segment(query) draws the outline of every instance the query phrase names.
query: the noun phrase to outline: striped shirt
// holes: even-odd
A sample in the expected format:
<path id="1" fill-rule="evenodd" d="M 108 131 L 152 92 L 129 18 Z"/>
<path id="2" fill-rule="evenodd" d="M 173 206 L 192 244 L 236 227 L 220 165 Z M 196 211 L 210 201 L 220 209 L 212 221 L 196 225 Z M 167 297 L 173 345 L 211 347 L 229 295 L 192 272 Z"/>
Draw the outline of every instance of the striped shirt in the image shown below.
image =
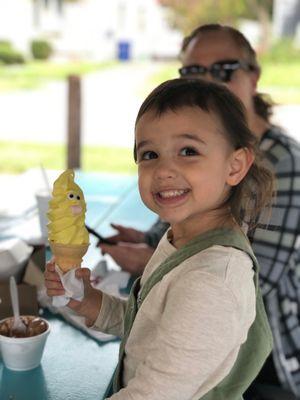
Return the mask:
<path id="1" fill-rule="evenodd" d="M 260 223 L 250 237 L 254 252 L 260 265 L 260 282 L 274 338 L 273 359 L 278 376 L 283 386 L 300 396 L 300 268 L 300 144 L 285 134 L 280 128 L 273 126 L 264 135 L 259 146 L 272 166 L 276 177 L 277 196 L 267 223 L 260 219 Z"/>

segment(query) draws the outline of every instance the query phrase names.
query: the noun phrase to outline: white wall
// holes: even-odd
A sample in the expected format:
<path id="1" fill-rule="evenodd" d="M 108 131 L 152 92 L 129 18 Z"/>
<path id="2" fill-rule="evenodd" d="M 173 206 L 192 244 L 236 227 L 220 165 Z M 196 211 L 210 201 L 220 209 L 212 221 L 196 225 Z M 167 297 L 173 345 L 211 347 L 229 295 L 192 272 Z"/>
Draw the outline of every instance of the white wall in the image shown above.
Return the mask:
<path id="1" fill-rule="evenodd" d="M 152 55 L 177 55 L 181 40 L 181 35 L 169 29 L 163 9 L 156 0 L 83 0 L 76 3 L 64 3 L 63 14 L 58 15 L 55 0 L 49 0 L 48 10 L 44 5 L 43 0 L 38 0 L 40 5 L 39 12 L 39 26 L 34 26 L 33 9 L 33 0 L 0 0 L 0 38 L 7 38 L 13 41 L 18 47 L 24 51 L 28 48 L 29 41 L 35 37 L 44 37 L 52 41 L 57 49 L 58 56 L 65 56 L 74 58 L 85 57 L 100 59 L 114 58 L 117 51 L 117 43 L 121 40 L 130 42 L 132 50 L 132 57 L 137 58 L 148 57 Z"/>
<path id="2" fill-rule="evenodd" d="M 11 40 L 18 49 L 24 52 L 28 52 L 28 39 L 32 36 L 34 28 L 33 27 L 33 22 L 32 5 L 30 0 L 0 0 L 0 40 L 5 39 Z"/>

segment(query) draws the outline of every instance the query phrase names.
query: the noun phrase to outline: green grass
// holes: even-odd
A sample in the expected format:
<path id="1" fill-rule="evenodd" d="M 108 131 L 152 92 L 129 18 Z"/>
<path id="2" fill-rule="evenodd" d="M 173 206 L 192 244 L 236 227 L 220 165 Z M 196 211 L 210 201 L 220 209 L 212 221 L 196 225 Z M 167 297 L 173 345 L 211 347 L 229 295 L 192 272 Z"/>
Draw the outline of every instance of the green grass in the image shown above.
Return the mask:
<path id="1" fill-rule="evenodd" d="M 262 75 L 259 84 L 259 91 L 270 94 L 275 103 L 282 104 L 293 104 L 300 103 L 300 62 L 295 61 L 278 63 L 278 62 L 262 62 Z"/>
<path id="2" fill-rule="evenodd" d="M 177 78 L 178 76 L 178 68 L 180 67 L 180 63 L 175 61 L 173 62 L 169 62 L 164 65 L 158 72 L 153 74 L 147 82 L 145 82 L 145 86 L 143 87 L 143 91 L 145 88 L 145 92 L 148 93 L 155 87 L 159 84 L 165 81 L 170 79 Z"/>
<path id="3" fill-rule="evenodd" d="M 67 76 L 73 74 L 80 75 L 117 65 L 115 61 L 110 61 L 98 63 L 86 62 L 77 62 L 59 63 L 39 61 L 32 61 L 22 65 L 8 66 L 0 65 L 0 91 L 6 91 L 20 89 L 33 89 L 43 84 L 52 80 L 58 80 L 63 79 Z"/>
<path id="4" fill-rule="evenodd" d="M 45 168 L 52 169 L 64 169 L 66 166 L 66 151 L 65 146 L 55 144 L 27 143 L 4 141 L 0 141 L 0 173 L 20 173 L 25 171 L 30 168 L 38 167 L 42 164 Z M 82 151 L 82 169 L 86 171 L 95 171 L 132 174 L 136 173 L 136 166 L 133 159 L 132 150 L 124 148 L 89 146 L 83 146 Z"/>

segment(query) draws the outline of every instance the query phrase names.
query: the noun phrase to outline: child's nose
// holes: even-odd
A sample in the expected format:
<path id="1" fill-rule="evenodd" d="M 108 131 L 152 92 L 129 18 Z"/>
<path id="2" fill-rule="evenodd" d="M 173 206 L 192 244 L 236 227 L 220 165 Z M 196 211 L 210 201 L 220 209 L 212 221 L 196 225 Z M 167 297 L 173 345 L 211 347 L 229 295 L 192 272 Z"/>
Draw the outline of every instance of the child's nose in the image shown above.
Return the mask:
<path id="1" fill-rule="evenodd" d="M 158 179 L 167 179 L 174 178 L 177 174 L 176 166 L 174 164 L 170 159 L 163 159 L 165 160 L 160 160 L 157 164 L 155 171 L 155 178 Z"/>

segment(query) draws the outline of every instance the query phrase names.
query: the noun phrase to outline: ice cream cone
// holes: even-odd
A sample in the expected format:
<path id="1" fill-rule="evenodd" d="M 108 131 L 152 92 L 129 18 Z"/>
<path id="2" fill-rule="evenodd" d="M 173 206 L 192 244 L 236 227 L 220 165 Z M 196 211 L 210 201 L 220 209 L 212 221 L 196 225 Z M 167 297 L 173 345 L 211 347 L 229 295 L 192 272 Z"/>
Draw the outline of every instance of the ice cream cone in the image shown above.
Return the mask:
<path id="1" fill-rule="evenodd" d="M 87 251 L 89 244 L 76 245 L 56 243 L 50 241 L 50 246 L 53 254 L 55 258 L 56 263 L 63 272 L 65 273 L 74 268 L 79 268 L 82 262 L 82 258 Z"/>

